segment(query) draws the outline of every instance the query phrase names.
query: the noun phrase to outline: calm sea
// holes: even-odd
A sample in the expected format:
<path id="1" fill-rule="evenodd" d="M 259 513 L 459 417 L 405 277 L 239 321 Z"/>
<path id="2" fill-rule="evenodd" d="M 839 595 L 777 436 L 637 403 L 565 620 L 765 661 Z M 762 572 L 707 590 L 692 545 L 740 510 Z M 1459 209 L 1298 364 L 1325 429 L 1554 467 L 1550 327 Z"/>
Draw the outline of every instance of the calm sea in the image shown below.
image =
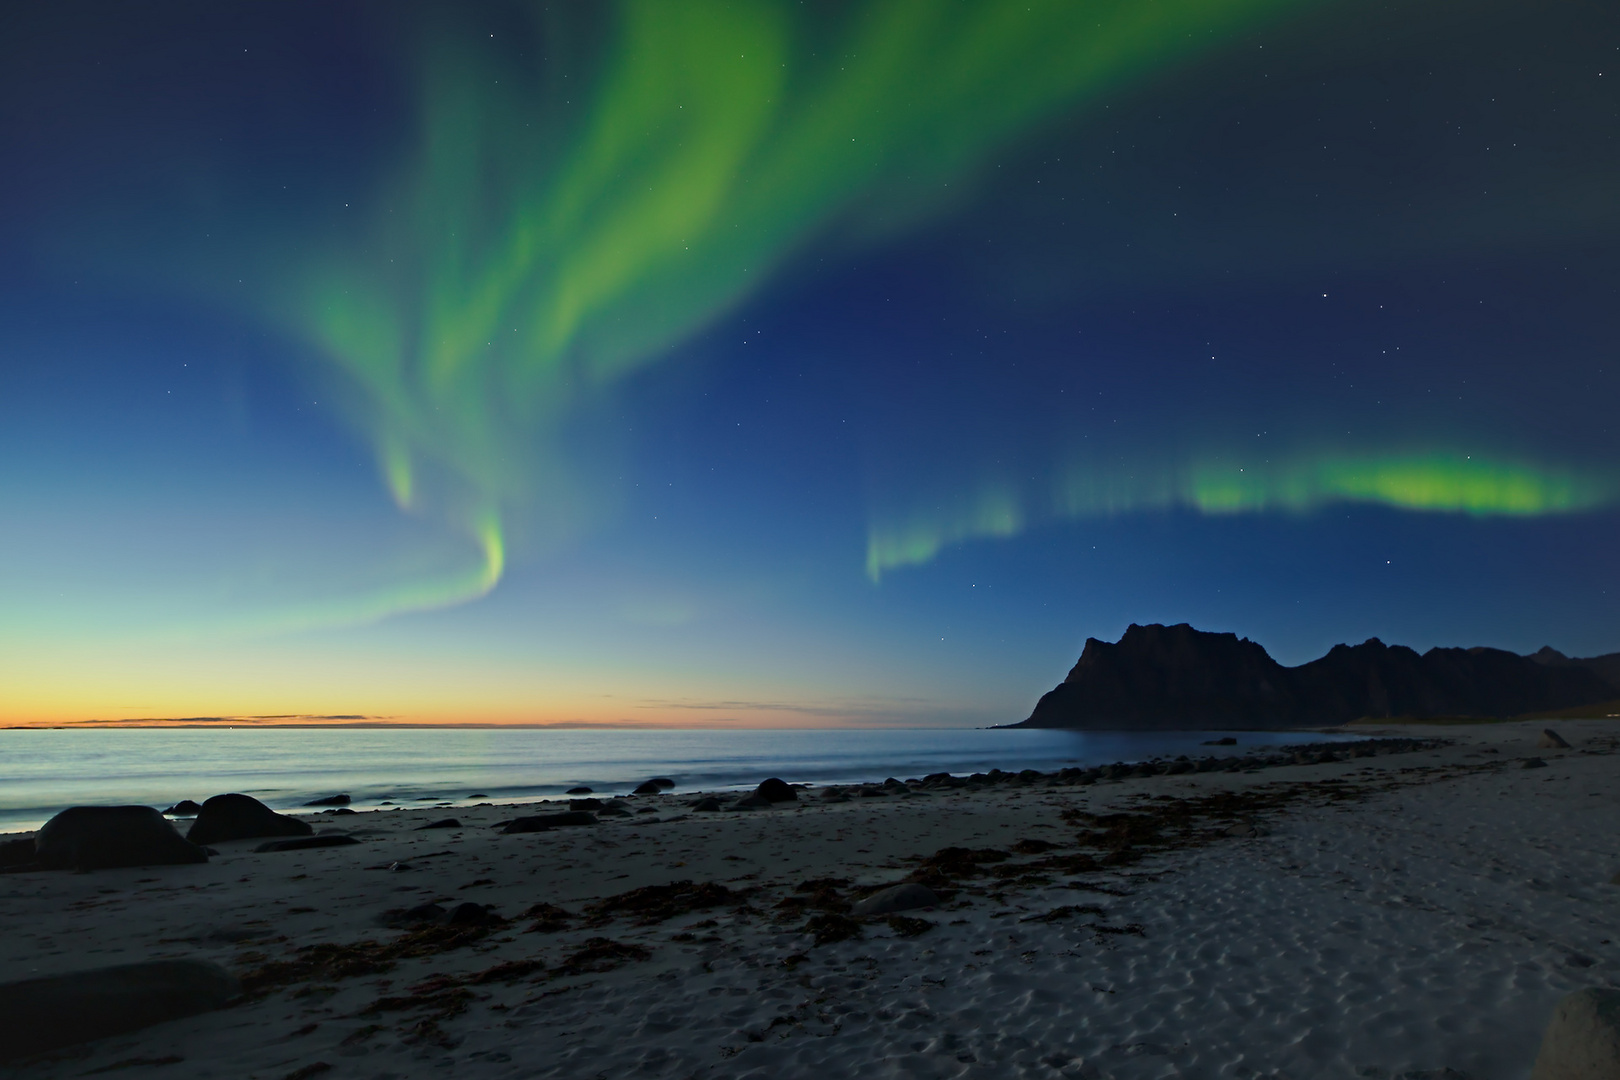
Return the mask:
<path id="1" fill-rule="evenodd" d="M 1143 734 L 1018 730 L 906 729 L 856 730 L 678 730 L 189 728 L 184 729 L 0 730 L 0 830 L 32 829 L 64 807 L 82 804 L 147 804 L 161 808 L 185 798 L 200 801 L 219 792 L 244 792 L 280 809 L 339 793 L 351 795 L 354 808 L 520 801 L 561 795 L 569 787 L 588 786 L 602 794 L 624 793 L 652 775 L 673 778 L 679 791 L 748 788 L 767 776 L 819 784 L 922 776 L 927 773 L 1060 768 L 1212 751 L 1199 744 L 1224 733 L 1186 732 Z M 1240 747 L 1319 741 L 1329 736 L 1286 733 L 1237 733 Z"/>

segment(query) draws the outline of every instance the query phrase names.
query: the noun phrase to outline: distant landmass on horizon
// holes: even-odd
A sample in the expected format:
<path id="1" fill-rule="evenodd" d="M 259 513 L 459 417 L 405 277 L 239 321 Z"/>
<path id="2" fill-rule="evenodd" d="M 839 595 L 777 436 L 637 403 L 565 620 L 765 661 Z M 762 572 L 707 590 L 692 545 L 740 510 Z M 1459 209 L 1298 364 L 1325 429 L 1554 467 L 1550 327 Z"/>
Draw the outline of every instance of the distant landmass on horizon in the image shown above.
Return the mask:
<path id="1" fill-rule="evenodd" d="M 1292 668 L 1277 663 L 1262 646 L 1232 633 L 1202 632 L 1188 625 L 1132 624 L 1116 644 L 1088 637 L 1081 656 L 1062 683 L 1041 697 L 1030 717 L 1009 727 L 1109 730 L 1266 729 L 1328 725 L 1366 719 L 1523 716 L 1620 700 L 1620 652 L 1589 658 L 1570 658 L 1548 647 L 1528 656 L 1492 648 L 1433 648 L 1422 654 L 1402 645 L 1388 646 L 1374 637 L 1357 646 L 1335 645 L 1324 657 Z"/>

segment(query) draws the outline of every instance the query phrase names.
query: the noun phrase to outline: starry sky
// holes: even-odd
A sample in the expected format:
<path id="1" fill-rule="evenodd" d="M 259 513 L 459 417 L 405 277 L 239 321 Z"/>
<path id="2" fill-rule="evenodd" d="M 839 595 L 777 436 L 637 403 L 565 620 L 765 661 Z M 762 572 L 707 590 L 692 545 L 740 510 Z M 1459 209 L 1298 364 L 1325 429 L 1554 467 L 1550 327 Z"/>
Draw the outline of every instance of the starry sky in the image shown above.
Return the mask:
<path id="1" fill-rule="evenodd" d="M 67 3 L 0 12 L 0 724 L 154 721 L 963 726 L 1021 720 L 1093 636 L 1114 639 L 1130 622 L 1183 622 L 1251 637 L 1292 665 L 1345 640 L 1599 652 L 1620 650 L 1620 264 L 1620 9 L 1594 2 L 1354 3 L 1319 0 L 625 0 L 621 3 Z"/>

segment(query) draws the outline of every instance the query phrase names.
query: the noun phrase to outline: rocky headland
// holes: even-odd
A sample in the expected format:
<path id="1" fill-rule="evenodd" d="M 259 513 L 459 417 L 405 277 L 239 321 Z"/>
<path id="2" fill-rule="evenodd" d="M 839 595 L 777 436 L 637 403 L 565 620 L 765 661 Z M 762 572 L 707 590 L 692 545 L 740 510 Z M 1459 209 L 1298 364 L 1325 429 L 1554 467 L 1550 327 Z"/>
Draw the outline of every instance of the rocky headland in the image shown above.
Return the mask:
<path id="1" fill-rule="evenodd" d="M 1597 717 L 1620 710 L 1620 653 L 1575 660 L 1547 647 L 1528 657 L 1494 648 L 1433 648 L 1424 653 L 1372 639 L 1355 646 L 1339 644 L 1319 659 L 1292 668 L 1279 664 L 1257 643 L 1230 633 L 1202 632 L 1188 625 L 1131 625 L 1116 644 L 1089 638 L 1080 657 L 1063 682 L 1040 698 L 1030 717 L 1012 727 L 1136 730 L 1280 729 L 1334 725 L 1365 719 L 1507 718 L 1605 704 L 1616 707 L 1592 710 Z"/>

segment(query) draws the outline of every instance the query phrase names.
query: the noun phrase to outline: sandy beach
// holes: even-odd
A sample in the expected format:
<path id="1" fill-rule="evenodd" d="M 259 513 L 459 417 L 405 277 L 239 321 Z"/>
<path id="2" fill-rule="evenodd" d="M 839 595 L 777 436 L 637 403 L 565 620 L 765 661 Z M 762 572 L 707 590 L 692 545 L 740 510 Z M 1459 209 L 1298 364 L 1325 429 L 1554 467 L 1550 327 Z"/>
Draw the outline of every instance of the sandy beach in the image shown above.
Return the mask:
<path id="1" fill-rule="evenodd" d="M 1620 985 L 1620 941 L 1612 916 L 1620 858 L 1620 734 L 1606 721 L 1558 722 L 1571 750 L 1536 749 L 1543 723 L 1369 729 L 1366 733 L 1446 741 L 1432 748 L 1240 769 L 1069 782 L 1050 776 L 930 784 L 830 799 L 813 787 L 765 810 L 702 812 L 687 795 L 616 800 L 632 812 L 588 826 L 509 834 L 491 826 L 566 803 L 310 815 L 318 830 L 344 830 L 358 845 L 258 854 L 256 840 L 221 843 L 208 864 L 78 872 L 27 871 L 0 876 L 1 981 L 156 958 L 201 958 L 223 964 L 242 978 L 246 996 L 234 1006 L 10 1065 L 0 1075 L 296 1078 L 511 1077 L 1438 1077 L 1525 1078 L 1554 1003 L 1574 988 Z M 893 916 L 852 917 L 848 907 L 876 888 L 911 879 L 937 890 L 942 904 Z M 452 812 L 462 828 L 420 829 Z"/>

